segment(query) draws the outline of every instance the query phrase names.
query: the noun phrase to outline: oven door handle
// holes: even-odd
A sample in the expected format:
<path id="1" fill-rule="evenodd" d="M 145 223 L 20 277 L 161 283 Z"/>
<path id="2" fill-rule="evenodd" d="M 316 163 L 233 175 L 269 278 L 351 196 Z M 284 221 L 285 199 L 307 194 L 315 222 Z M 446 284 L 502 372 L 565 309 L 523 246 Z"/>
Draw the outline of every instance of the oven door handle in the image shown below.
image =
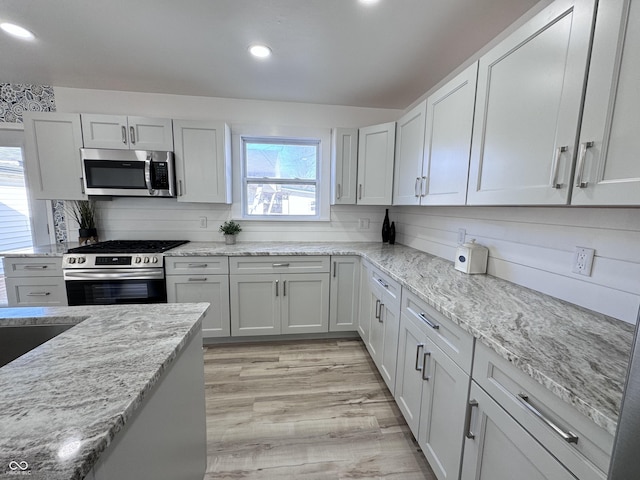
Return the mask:
<path id="1" fill-rule="evenodd" d="M 63 276 L 65 280 L 104 280 L 143 279 L 164 279 L 164 273 L 163 269 L 145 269 L 143 268 L 134 270 L 130 269 L 112 269 L 106 270 L 84 269 L 80 269 L 69 271 L 64 271 Z"/>

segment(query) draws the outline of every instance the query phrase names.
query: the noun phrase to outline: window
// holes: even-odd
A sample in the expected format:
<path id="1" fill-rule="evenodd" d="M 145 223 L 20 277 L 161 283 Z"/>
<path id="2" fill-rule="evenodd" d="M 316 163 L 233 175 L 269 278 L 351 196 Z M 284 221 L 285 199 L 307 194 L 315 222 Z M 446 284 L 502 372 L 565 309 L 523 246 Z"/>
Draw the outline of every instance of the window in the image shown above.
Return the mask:
<path id="1" fill-rule="evenodd" d="M 243 186 L 242 190 L 243 217 L 260 219 L 275 218 L 305 219 L 320 218 L 320 140 L 311 139 L 261 138 L 242 137 L 243 173 Z"/>

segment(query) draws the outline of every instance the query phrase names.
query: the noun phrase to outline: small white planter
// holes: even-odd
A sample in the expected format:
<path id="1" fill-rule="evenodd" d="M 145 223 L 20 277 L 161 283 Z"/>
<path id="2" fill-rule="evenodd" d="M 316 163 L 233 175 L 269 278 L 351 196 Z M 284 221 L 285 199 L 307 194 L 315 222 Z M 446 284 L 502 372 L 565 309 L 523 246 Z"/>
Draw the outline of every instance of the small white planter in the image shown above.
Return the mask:
<path id="1" fill-rule="evenodd" d="M 225 234 L 224 236 L 225 240 L 225 244 L 229 245 L 233 245 L 236 244 L 236 235 L 229 234 Z"/>

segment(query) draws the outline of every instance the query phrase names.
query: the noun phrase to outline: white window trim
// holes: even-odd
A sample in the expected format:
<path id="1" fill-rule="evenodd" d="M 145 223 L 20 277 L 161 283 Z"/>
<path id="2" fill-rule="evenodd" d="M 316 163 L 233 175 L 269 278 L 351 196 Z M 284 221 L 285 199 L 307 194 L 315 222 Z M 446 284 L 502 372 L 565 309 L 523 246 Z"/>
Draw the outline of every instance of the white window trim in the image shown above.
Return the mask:
<path id="1" fill-rule="evenodd" d="M 319 128 L 248 126 L 232 126 L 233 191 L 233 201 L 231 211 L 231 218 L 238 220 L 256 222 L 307 222 L 330 221 L 330 154 L 331 130 Z M 318 193 L 317 214 L 313 216 L 294 216 L 290 215 L 282 216 L 249 216 L 244 213 L 244 156 L 243 138 L 253 139 L 284 140 L 304 140 L 319 141 L 318 174 Z"/>

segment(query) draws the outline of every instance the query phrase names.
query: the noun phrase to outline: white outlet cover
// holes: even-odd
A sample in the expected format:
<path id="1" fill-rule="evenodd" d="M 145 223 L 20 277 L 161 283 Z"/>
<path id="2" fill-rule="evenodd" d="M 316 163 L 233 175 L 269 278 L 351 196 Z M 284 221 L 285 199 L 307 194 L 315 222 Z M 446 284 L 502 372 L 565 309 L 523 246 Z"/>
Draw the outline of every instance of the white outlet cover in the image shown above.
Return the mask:
<path id="1" fill-rule="evenodd" d="M 576 247 L 573 263 L 572 272 L 575 273 L 586 276 L 591 276 L 592 267 L 595 254 L 595 250 L 591 248 L 583 247 Z"/>

